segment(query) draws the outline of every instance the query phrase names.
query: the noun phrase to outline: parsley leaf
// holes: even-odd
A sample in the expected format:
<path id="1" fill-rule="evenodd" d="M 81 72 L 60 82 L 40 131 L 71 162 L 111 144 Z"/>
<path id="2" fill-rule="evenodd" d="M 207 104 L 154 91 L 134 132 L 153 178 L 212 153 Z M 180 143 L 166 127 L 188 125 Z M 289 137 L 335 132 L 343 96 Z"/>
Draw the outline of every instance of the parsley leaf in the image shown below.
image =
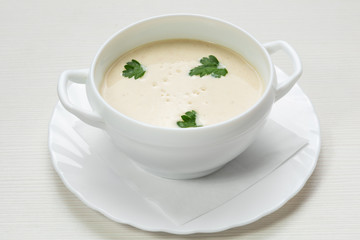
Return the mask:
<path id="1" fill-rule="evenodd" d="M 141 77 L 145 74 L 146 71 L 141 64 L 137 61 L 133 59 L 131 60 L 133 61 L 127 63 L 124 67 L 125 69 L 122 73 L 123 76 L 126 77 L 130 78 L 135 77 L 133 78 L 137 79 Z"/>
<path id="2" fill-rule="evenodd" d="M 203 57 L 200 61 L 201 65 L 190 70 L 189 75 L 191 76 L 196 75 L 200 75 L 198 76 L 202 77 L 206 75 L 210 75 L 216 78 L 220 78 L 221 76 L 225 76 L 228 72 L 226 68 L 221 68 L 218 60 L 215 56 L 211 55 L 208 56 L 210 57 Z"/>
<path id="3" fill-rule="evenodd" d="M 196 114 L 197 114 L 194 110 L 184 113 L 186 114 L 181 116 L 181 117 L 183 121 L 179 121 L 178 120 L 177 125 L 182 128 L 195 127 L 201 127 L 201 125 L 197 125 L 196 122 Z"/>

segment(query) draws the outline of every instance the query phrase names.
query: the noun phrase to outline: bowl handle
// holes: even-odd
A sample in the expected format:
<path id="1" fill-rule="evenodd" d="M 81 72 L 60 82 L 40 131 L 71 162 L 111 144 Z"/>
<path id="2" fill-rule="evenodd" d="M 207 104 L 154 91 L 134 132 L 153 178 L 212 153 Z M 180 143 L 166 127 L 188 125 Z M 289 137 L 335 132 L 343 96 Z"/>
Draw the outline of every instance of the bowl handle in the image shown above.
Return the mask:
<path id="1" fill-rule="evenodd" d="M 299 57 L 294 48 L 290 46 L 287 42 L 283 41 L 272 41 L 274 42 L 265 43 L 264 46 L 270 55 L 280 50 L 286 51 L 285 52 L 290 58 L 293 64 L 293 73 L 286 79 L 285 79 L 279 83 L 278 84 L 276 88 L 276 95 L 275 100 L 277 101 L 278 100 L 286 94 L 288 93 L 288 92 L 294 85 L 300 77 L 302 73 L 302 65 Z"/>
<path id="2" fill-rule="evenodd" d="M 86 110 L 74 104 L 70 101 L 68 89 L 68 83 L 71 82 L 79 84 L 85 84 L 88 78 L 89 69 L 81 69 L 79 70 L 68 70 L 63 72 L 60 77 L 58 84 L 58 94 L 60 101 L 66 110 L 70 112 L 86 123 L 95 127 L 102 128 L 104 127 L 104 123 L 102 119 L 96 112 L 92 111 Z"/>

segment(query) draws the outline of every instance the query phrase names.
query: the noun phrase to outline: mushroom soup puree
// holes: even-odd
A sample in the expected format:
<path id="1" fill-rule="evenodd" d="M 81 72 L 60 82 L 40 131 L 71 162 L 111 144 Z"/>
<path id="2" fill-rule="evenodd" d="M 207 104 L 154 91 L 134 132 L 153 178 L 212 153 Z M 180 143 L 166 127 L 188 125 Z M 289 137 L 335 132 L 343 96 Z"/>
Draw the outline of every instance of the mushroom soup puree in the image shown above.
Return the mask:
<path id="1" fill-rule="evenodd" d="M 264 92 L 265 84 L 255 69 L 239 54 L 229 49 L 219 45 L 202 41 L 186 39 L 174 39 L 153 42 L 136 48 L 119 57 L 108 69 L 100 86 L 100 93 L 108 104 L 126 116 L 151 125 L 172 128 L 178 128 L 177 122 L 181 120 L 181 116 L 186 112 L 194 110 L 197 114 L 196 122 L 200 125 L 207 126 L 228 120 L 244 112 L 256 103 Z M 226 68 L 229 73 L 218 78 L 208 75 L 202 77 L 195 75 L 189 76 L 190 70 L 201 65 L 200 59 L 214 55 L 220 63 L 218 68 Z M 133 59 L 137 60 L 147 72 L 141 77 L 136 79 L 123 76 L 124 66 Z"/>

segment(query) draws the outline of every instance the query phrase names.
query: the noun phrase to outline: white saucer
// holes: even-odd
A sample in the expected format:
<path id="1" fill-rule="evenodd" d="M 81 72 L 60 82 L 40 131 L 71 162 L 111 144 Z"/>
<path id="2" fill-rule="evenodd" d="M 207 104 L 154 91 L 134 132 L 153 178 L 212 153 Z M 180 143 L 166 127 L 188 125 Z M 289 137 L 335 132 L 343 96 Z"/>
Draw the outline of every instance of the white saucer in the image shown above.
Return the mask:
<path id="1" fill-rule="evenodd" d="M 160 231 L 178 234 L 187 234 L 204 232 L 208 233 L 221 231 L 231 228 L 248 224 L 257 220 L 277 210 L 296 194 L 300 191 L 312 173 L 316 165 L 320 149 L 320 137 L 318 120 L 311 103 L 297 84 L 287 95 L 275 104 L 271 114 L 271 118 L 301 136 L 309 140 L 309 144 L 269 175 L 233 199 L 214 210 L 184 225 L 178 226 L 171 222 L 156 208 L 136 193 L 126 184 L 123 176 L 117 175 L 104 164 L 99 163 L 91 155 L 87 145 L 74 130 L 75 125 L 86 125 L 64 109 L 60 103 L 56 106 L 49 127 L 49 147 L 54 167 L 67 188 L 72 192 L 89 207 L 100 212 L 112 220 L 130 225 L 148 231 Z"/>

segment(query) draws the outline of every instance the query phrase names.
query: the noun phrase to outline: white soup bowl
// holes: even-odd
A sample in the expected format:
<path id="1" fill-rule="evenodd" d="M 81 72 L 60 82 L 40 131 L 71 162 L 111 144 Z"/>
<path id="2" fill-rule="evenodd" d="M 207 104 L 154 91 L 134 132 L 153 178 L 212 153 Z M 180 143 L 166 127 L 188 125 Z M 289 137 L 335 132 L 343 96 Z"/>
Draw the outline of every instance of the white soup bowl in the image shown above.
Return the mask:
<path id="1" fill-rule="evenodd" d="M 63 72 L 59 80 L 58 93 L 61 102 L 66 109 L 88 124 L 103 129 L 112 139 L 116 147 L 144 169 L 158 176 L 175 179 L 186 179 L 200 177 L 211 173 L 220 168 L 240 154 L 250 145 L 265 122 L 274 102 L 286 94 L 296 82 L 302 73 L 302 67 L 299 57 L 291 46 L 283 41 L 278 41 L 261 44 L 247 32 L 236 26 L 227 22 L 210 17 L 195 15 L 167 15 L 165 16 L 155 17 L 138 22 L 116 33 L 107 41 L 102 46 L 96 55 L 90 69 L 70 70 Z M 153 41 L 178 38 L 194 39 L 212 42 L 230 48 L 244 57 L 258 71 L 266 86 L 262 97 L 247 111 L 235 117 L 214 125 L 195 128 L 167 128 L 153 126 L 130 118 L 110 106 L 102 97 L 99 92 L 99 87 L 108 68 L 121 55 L 136 47 Z M 293 73 L 280 83 L 278 84 L 273 62 L 270 55 L 278 50 L 282 50 L 288 54 L 293 64 Z M 75 102 L 70 101 L 68 83 L 85 84 L 87 98 L 93 111 L 87 110 Z"/>

